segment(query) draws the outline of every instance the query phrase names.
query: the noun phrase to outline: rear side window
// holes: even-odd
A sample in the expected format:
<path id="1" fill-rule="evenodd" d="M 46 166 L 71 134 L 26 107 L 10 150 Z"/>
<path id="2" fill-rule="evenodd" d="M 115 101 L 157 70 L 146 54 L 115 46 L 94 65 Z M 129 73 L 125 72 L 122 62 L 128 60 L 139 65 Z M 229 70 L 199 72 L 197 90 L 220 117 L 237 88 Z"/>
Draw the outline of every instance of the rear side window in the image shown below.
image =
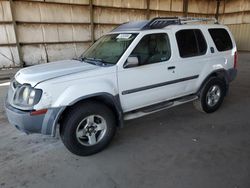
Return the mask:
<path id="1" fill-rule="evenodd" d="M 187 30 L 181 30 L 177 32 L 176 31 L 176 36 L 179 52 L 181 57 L 185 58 L 188 57 L 198 56 L 203 55 L 206 53 L 207 49 L 207 45 L 204 37 L 202 33 L 199 29 L 189 29 Z"/>
<path id="2" fill-rule="evenodd" d="M 230 36 L 227 31 L 227 30 L 220 28 L 215 28 L 213 29 L 208 29 L 209 32 L 213 40 L 218 51 L 225 51 L 229 50 L 233 48 L 232 42 Z"/>

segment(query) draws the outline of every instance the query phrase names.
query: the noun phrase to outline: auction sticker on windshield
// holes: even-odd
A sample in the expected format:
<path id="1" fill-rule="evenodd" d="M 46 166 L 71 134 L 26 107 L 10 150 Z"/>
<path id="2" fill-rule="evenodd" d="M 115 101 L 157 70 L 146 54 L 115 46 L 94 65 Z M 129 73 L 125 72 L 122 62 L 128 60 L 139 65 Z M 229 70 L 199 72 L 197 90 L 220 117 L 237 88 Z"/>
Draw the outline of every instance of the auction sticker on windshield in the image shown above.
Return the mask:
<path id="1" fill-rule="evenodd" d="M 133 35 L 131 34 L 120 34 L 115 38 L 120 39 L 128 39 Z"/>

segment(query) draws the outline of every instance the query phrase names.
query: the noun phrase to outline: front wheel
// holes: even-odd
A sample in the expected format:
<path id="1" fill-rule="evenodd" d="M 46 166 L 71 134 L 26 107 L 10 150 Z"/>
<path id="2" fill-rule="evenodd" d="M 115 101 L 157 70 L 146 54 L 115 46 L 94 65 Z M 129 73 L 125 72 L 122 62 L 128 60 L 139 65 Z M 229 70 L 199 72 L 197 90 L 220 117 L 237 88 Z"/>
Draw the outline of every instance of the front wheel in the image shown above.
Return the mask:
<path id="1" fill-rule="evenodd" d="M 62 124 L 61 130 L 60 132 L 61 138 L 64 144 L 69 151 L 77 155 L 84 156 L 91 155 L 96 153 L 102 150 L 109 144 L 113 137 L 115 133 L 116 128 L 114 115 L 111 109 L 104 105 L 96 102 L 86 102 L 79 105 L 75 106 L 66 116 Z"/>
<path id="2" fill-rule="evenodd" d="M 226 90 L 226 85 L 224 81 L 216 77 L 211 77 L 213 78 L 210 78 L 206 84 L 205 84 L 200 93 L 199 100 L 198 98 L 195 102 L 194 100 L 194 106 L 199 110 L 203 112 L 210 113 L 211 113 L 217 110 L 221 105 L 224 99 Z"/>

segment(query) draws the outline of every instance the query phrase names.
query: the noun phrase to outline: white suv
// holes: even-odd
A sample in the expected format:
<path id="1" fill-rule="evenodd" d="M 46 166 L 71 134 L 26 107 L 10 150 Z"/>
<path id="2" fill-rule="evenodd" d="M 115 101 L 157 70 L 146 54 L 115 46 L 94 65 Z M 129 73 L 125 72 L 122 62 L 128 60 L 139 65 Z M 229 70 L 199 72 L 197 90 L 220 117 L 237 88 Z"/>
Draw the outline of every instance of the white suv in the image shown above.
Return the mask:
<path id="1" fill-rule="evenodd" d="M 236 77 L 237 49 L 232 35 L 227 27 L 219 24 L 187 24 L 188 21 L 208 21 L 203 19 L 174 18 L 156 18 L 149 21 L 144 21 L 125 23 L 99 39 L 81 56 L 77 59 L 57 62 L 25 68 L 17 73 L 11 83 L 6 102 L 6 111 L 9 122 L 17 128 L 27 133 L 38 133 L 55 136 L 58 127 L 63 144 L 74 154 L 83 156 L 93 154 L 105 148 L 114 136 L 116 128 L 124 126 L 122 121 L 139 117 L 184 103 L 192 101 L 199 110 L 209 113 L 216 111 L 221 105 L 229 87 L 229 83 Z"/>

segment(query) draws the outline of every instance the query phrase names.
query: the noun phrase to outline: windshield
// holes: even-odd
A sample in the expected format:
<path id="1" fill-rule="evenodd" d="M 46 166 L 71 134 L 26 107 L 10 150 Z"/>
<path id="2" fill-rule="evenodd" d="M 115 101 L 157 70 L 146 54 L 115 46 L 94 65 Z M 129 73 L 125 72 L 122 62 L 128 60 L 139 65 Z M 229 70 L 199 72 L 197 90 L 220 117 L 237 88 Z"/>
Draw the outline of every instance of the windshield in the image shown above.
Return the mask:
<path id="1" fill-rule="evenodd" d="M 106 35 L 97 40 L 90 48 L 85 51 L 82 57 L 83 59 L 87 61 L 89 60 L 96 61 L 108 64 L 116 64 L 120 58 L 138 34 L 134 33 L 133 34 L 127 33 L 121 33 L 119 34 L 112 34 Z"/>

